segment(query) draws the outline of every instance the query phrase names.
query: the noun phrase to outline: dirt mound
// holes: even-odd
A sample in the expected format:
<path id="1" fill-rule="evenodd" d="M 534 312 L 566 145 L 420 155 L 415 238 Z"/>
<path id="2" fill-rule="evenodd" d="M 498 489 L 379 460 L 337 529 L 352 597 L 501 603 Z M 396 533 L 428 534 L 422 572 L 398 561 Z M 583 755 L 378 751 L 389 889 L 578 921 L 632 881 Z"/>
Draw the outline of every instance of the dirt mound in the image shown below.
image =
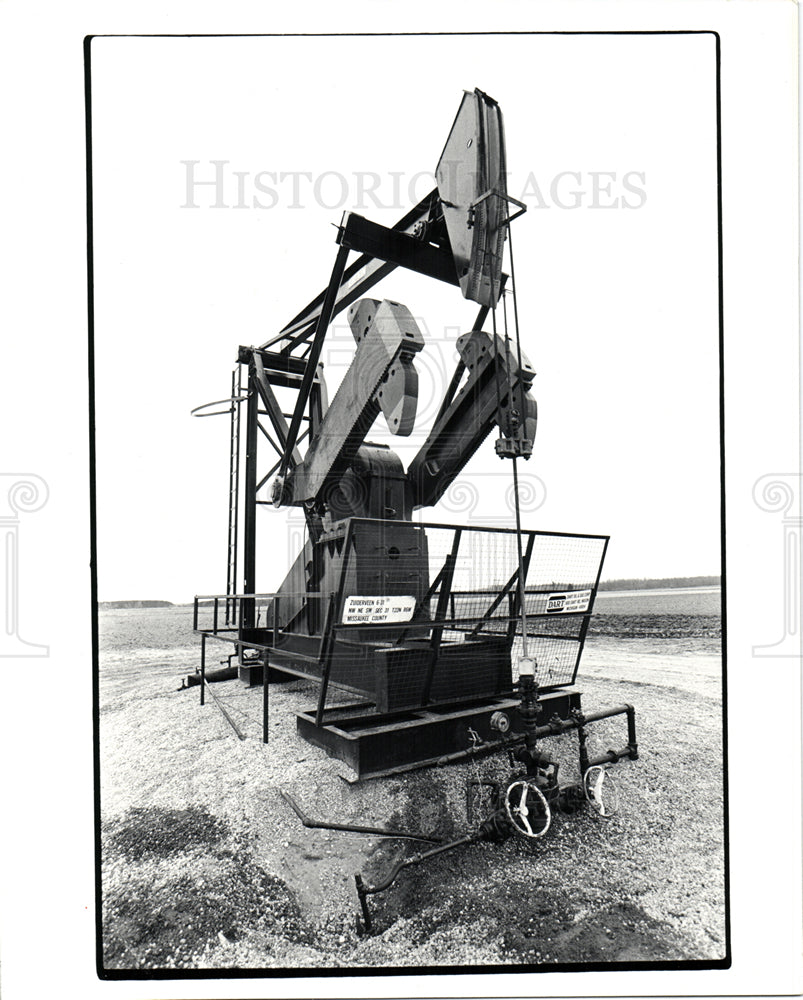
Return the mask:
<path id="1" fill-rule="evenodd" d="M 283 881 L 255 864 L 247 837 L 229 833 L 229 825 L 198 806 L 185 809 L 133 808 L 103 829 L 103 853 L 108 876 L 104 883 L 103 932 L 105 966 L 109 968 L 170 968 L 195 967 L 210 947 L 234 942 L 253 930 L 267 931 L 293 942 L 306 942 L 310 937 L 293 896 Z"/>

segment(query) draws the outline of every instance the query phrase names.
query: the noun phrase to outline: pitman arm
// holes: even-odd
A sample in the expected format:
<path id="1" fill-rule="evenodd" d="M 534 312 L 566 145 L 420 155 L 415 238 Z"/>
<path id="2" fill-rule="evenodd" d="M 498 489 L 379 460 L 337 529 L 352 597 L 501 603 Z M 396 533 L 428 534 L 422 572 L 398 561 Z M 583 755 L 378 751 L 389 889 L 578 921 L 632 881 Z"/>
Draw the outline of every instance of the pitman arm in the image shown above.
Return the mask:
<path id="1" fill-rule="evenodd" d="M 468 380 L 438 416 L 426 441 L 409 466 L 407 476 L 412 492 L 413 508 L 435 505 L 496 424 L 508 433 L 497 442 L 497 452 L 502 457 L 515 453 L 525 458 L 531 456 L 536 426 L 537 411 L 536 400 L 528 393 L 536 372 L 522 354 L 520 369 L 516 351 L 507 351 L 503 337 L 474 329 L 458 339 L 459 365 L 469 371 Z"/>

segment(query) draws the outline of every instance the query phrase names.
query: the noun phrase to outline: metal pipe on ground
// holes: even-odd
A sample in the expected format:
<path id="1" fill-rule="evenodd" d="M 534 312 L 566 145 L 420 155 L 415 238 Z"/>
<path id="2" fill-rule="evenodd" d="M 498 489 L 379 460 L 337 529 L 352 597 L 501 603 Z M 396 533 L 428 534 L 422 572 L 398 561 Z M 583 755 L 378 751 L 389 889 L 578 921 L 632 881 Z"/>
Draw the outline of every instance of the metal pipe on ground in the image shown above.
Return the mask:
<path id="1" fill-rule="evenodd" d="M 238 669 L 235 665 L 234 667 L 227 667 L 205 672 L 205 679 L 207 683 L 217 682 L 236 679 L 238 675 Z M 201 674 L 189 674 L 179 690 L 183 690 L 193 686 L 197 686 L 201 684 Z"/>
<path id="2" fill-rule="evenodd" d="M 202 685 L 202 691 L 207 690 L 214 703 L 234 731 L 238 738 L 242 741 L 246 739 L 245 735 L 239 728 L 227 710 L 219 700 L 207 682 Z"/>

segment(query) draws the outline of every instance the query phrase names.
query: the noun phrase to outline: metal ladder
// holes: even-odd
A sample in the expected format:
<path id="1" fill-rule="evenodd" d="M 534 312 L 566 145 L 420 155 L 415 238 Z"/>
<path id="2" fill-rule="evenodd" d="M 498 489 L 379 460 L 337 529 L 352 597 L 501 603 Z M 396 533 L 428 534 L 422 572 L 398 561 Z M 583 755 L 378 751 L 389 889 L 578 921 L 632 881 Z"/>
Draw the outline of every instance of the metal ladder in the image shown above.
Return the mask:
<path id="1" fill-rule="evenodd" d="M 230 598 L 237 593 L 239 506 L 240 417 L 241 387 L 240 364 L 232 371 L 230 419 L 230 450 L 227 572 L 226 593 L 227 597 L 225 619 L 227 625 L 237 625 L 237 601 Z"/>

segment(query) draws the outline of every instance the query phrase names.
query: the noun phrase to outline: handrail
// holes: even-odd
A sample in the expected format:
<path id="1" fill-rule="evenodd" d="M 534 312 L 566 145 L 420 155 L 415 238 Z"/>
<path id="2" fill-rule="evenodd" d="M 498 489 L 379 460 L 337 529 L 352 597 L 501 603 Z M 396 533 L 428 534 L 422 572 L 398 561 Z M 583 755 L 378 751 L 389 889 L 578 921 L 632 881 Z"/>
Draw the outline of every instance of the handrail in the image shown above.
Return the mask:
<path id="1" fill-rule="evenodd" d="M 324 597 L 329 596 L 329 592 L 283 592 L 266 593 L 218 594 L 195 595 L 194 601 L 207 600 L 262 599 L 273 599 L 277 597 L 286 597 L 290 598 L 305 597 Z"/>
<path id="2" fill-rule="evenodd" d="M 191 410 L 191 416 L 201 417 L 230 414 L 231 408 L 224 410 L 216 411 L 209 413 L 203 413 L 202 411 L 210 407 L 220 405 L 224 403 L 229 403 L 242 402 L 247 400 L 247 396 L 240 395 L 238 396 L 232 396 L 222 399 L 209 402 L 196 407 Z"/>
<path id="3" fill-rule="evenodd" d="M 288 592 L 283 591 L 272 593 L 212 594 L 195 596 L 194 601 L 209 600 L 262 599 L 310 597 L 329 597 L 331 592 Z M 551 594 L 560 591 L 586 590 L 594 589 L 593 584 L 584 585 L 558 586 L 544 587 L 540 585 L 536 588 L 529 588 L 524 592 L 528 595 L 538 595 Z M 494 587 L 487 589 L 470 589 L 452 590 L 451 594 L 455 596 L 477 596 L 488 595 L 498 593 Z"/>

